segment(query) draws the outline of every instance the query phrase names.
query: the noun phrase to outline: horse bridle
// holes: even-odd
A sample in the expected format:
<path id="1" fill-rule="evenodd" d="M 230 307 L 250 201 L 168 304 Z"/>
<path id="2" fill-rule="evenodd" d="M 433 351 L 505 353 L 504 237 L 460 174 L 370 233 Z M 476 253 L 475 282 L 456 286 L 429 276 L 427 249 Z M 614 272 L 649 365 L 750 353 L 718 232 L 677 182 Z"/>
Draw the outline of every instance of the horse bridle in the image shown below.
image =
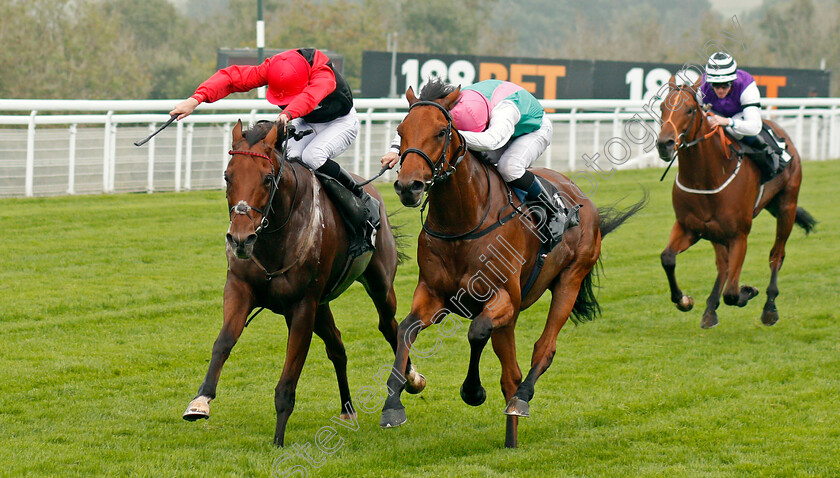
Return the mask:
<path id="1" fill-rule="evenodd" d="M 407 155 L 413 153 L 417 154 L 423 158 L 429 166 L 432 172 L 432 180 L 426 181 L 426 191 L 435 184 L 448 178 L 451 174 L 455 173 L 458 165 L 466 156 L 467 150 L 463 137 L 459 131 L 454 130 L 460 139 L 458 149 L 454 152 L 453 156 L 460 154 L 453 162 L 449 161 L 447 157 L 448 148 L 452 140 L 453 122 L 450 113 L 445 107 L 434 101 L 418 101 L 410 106 L 409 111 L 418 106 L 433 106 L 439 109 L 443 114 L 447 120 L 446 139 L 443 149 L 437 161 L 433 161 L 424 151 L 418 148 L 408 148 L 400 154 L 400 165 L 402 165 Z M 444 161 L 448 165 L 448 169 L 444 169 Z"/>
<path id="2" fill-rule="evenodd" d="M 259 225 L 255 228 L 255 234 L 259 235 L 263 230 L 267 228 L 270 222 L 269 217 L 273 211 L 273 204 L 275 195 L 279 187 L 279 183 L 283 176 L 284 164 L 287 160 L 286 155 L 288 139 L 293 134 L 287 134 L 284 143 L 282 156 L 278 155 L 276 149 L 272 148 L 276 161 L 272 161 L 271 157 L 265 154 L 253 151 L 239 150 L 231 150 L 227 153 L 232 156 L 238 154 L 262 158 L 268 160 L 272 167 L 272 178 L 267 205 L 262 209 L 250 205 L 245 201 L 241 201 L 230 208 L 229 215 L 246 215 L 253 223 L 254 219 L 250 214 L 251 210 L 255 211 L 263 216 L 262 220 Z M 284 227 L 288 222 L 292 214 L 291 210 L 282 224 L 276 228 L 270 231 L 266 231 L 265 234 L 275 233 Z M 296 186 L 292 204 L 294 204 L 297 196 L 297 176 L 295 173 Z"/>
<path id="3" fill-rule="evenodd" d="M 697 124 L 697 114 L 701 109 L 699 102 L 695 97 L 696 107 L 693 112 L 689 123 L 685 130 L 677 136 L 675 143 L 675 150 L 686 149 L 691 147 L 709 138 L 719 131 L 719 126 L 715 125 L 709 133 L 693 140 L 687 143 L 681 142 L 688 137 L 689 130 L 696 125 L 696 129 L 699 131 L 703 123 Z M 677 130 L 676 126 L 671 120 L 674 110 L 670 110 L 671 114 L 669 115 L 668 120 L 663 123 L 663 125 L 670 124 Z M 689 87 L 686 85 L 681 85 L 676 88 L 681 91 Z M 706 115 L 710 116 L 712 112 L 707 112 Z M 695 131 L 693 136 L 697 136 L 697 131 Z"/>

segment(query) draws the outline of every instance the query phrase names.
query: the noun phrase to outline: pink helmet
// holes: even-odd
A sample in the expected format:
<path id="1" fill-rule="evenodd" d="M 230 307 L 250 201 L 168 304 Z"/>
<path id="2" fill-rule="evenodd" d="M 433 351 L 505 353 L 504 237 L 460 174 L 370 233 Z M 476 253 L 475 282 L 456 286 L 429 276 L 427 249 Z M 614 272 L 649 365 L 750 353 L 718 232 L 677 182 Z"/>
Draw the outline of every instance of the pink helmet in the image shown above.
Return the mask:
<path id="1" fill-rule="evenodd" d="M 459 102 L 450 110 L 450 112 L 454 125 L 457 129 L 462 131 L 481 132 L 485 131 L 489 120 L 489 103 L 486 97 L 476 90 L 461 90 Z"/>

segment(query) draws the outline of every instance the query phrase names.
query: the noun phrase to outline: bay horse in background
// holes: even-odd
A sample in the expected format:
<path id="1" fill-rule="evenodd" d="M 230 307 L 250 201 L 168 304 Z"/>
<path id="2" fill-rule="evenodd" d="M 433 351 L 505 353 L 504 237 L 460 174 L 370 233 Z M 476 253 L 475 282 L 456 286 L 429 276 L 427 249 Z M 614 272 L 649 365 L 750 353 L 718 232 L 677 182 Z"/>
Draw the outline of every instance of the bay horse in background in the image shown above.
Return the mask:
<path id="1" fill-rule="evenodd" d="M 393 369 L 387 384 L 390 393 L 385 402 L 380 423 L 383 428 L 399 426 L 408 420 L 400 396 L 406 380 L 398 372 L 406 368 L 411 347 L 419 331 L 446 320 L 453 313 L 473 320 L 467 332 L 471 350 L 467 375 L 459 394 L 468 405 L 479 406 L 487 398 L 479 374 L 479 359 L 489 339 L 502 365 L 501 387 L 507 406 L 504 412 L 507 416 L 505 447 L 516 447 L 518 417 L 527 417 L 536 381 L 548 368 L 554 358 L 558 333 L 572 313 L 576 321 L 591 320 L 601 311 L 593 289 L 603 236 L 615 229 L 642 207 L 644 200 L 626 212 L 599 210 L 564 176 L 552 170 L 539 168 L 532 171 L 555 185 L 568 206 L 581 205 L 579 225 L 566 231 L 562 241 L 546 257 L 540 274 L 530 281 L 541 247 L 538 229 L 496 170 L 471 155 L 459 131 L 454 129 L 449 111 L 459 98 L 460 87 L 448 94 L 442 83 L 428 83 L 417 99 L 410 87 L 406 94 L 410 109 L 398 129 L 401 137 L 402 165 L 394 186 L 402 204 L 416 208 L 427 190 L 428 215 L 418 239 L 419 282 L 416 287 L 410 312 L 398 328 L 399 342 Z M 514 328 L 521 312 L 536 302 L 547 289 L 551 291 L 552 299 L 544 330 L 534 347 L 530 370 L 524 381 L 516 359 Z"/>
<path id="2" fill-rule="evenodd" d="M 339 387 L 342 419 L 355 420 L 346 373 L 347 358 L 339 330 L 336 325 L 328 302 L 356 280 L 363 284 L 379 315 L 379 329 L 395 351 L 397 346 L 396 299 L 393 284 L 398 262 L 398 249 L 380 195 L 374 187 L 366 185 L 365 190 L 379 200 L 381 224 L 373 252 L 358 272 L 347 271 L 349 232 L 337 209 L 314 174 L 299 162 L 290 162 L 274 148 L 288 140 L 282 133 L 280 142 L 276 125 L 270 122 L 261 122 L 243 133 L 241 120 L 233 130 L 231 157 L 224 175 L 227 186 L 226 195 L 230 212 L 230 225 L 226 235 L 227 275 L 224 291 L 223 325 L 213 347 L 208 371 L 195 399 L 188 406 L 183 418 L 191 421 L 209 417 L 209 401 L 215 398 L 221 369 L 246 325 L 246 319 L 255 308 L 265 308 L 285 316 L 289 332 L 284 368 L 275 391 L 276 425 L 274 444 L 284 445 L 286 423 L 294 408 L 296 387 L 309 349 L 313 332 L 324 340 L 327 355 L 334 365 Z M 405 369 L 411 393 L 417 393 L 426 385 L 423 378 L 409 363 Z"/>
<path id="3" fill-rule="evenodd" d="M 722 295 L 725 304 L 742 307 L 759 292 L 757 288 L 746 285 L 739 287 L 739 279 L 747 248 L 747 238 L 754 218 L 765 208 L 776 218 L 776 236 L 769 256 L 771 275 L 761 319 L 763 324 L 770 326 L 778 321 L 779 316 L 775 303 L 778 294 L 777 277 L 785 256 L 785 244 L 795 223 L 808 234 L 816 224 L 814 218 L 797 204 L 802 175 L 800 157 L 786 132 L 773 121 L 764 120 L 780 138 L 785 140 L 791 159 L 782 173 L 761 185 L 761 171 L 752 160 L 743 160 L 742 155 L 730 151 L 730 139 L 710 126 L 696 97 L 701 83 L 700 78 L 692 85 L 677 85 L 673 75 L 669 82 L 669 91 L 661 106 L 662 127 L 657 144 L 661 160 L 671 161 L 675 150 L 679 161 L 677 176 L 672 191 L 672 200 L 676 218 L 667 246 L 660 257 L 668 279 L 672 300 L 680 311 L 690 311 L 694 300 L 680 290 L 675 277 L 676 256 L 701 239 L 709 240 L 713 245 L 716 257 L 717 277 L 707 301 L 701 324 L 702 329 L 718 325 L 717 310 Z"/>

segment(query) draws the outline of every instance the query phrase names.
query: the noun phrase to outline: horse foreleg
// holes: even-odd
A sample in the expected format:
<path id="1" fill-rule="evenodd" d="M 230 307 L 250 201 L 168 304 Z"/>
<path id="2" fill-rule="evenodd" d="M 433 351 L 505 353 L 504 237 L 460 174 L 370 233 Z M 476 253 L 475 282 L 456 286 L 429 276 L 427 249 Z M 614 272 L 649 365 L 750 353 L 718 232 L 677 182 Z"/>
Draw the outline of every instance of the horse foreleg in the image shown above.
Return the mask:
<path id="1" fill-rule="evenodd" d="M 701 320 L 701 328 L 707 329 L 715 326 L 719 323 L 716 311 L 719 306 L 721 294 L 728 270 L 728 250 L 726 246 L 718 243 L 713 243 L 713 247 L 716 255 L 716 266 L 718 273 L 712 291 L 706 301 L 706 309 Z"/>
<path id="2" fill-rule="evenodd" d="M 313 300 L 304 300 L 293 310 L 287 316 L 289 332 L 284 368 L 275 390 L 275 407 L 277 414 L 277 421 L 274 440 L 274 445 L 283 446 L 286 424 L 294 408 L 296 386 L 308 353 L 314 328 L 314 319 L 317 306 Z"/>
<path id="3" fill-rule="evenodd" d="M 200 386 L 196 397 L 191 401 L 183 415 L 184 420 L 193 421 L 203 418 L 209 418 L 210 409 L 209 402 L 216 397 L 216 389 L 222 368 L 243 330 L 247 316 L 253 308 L 253 293 L 248 285 L 229 276 L 224 289 L 224 298 L 223 313 L 224 321 L 218 336 L 213 345 L 211 358 L 206 375 Z"/>
<path id="4" fill-rule="evenodd" d="M 661 263 L 666 273 L 671 293 L 671 301 L 676 304 L 678 309 L 685 312 L 691 310 L 693 306 L 693 299 L 689 296 L 683 294 L 677 283 L 675 274 L 676 262 L 676 255 L 686 250 L 699 240 L 698 236 L 686 230 L 679 222 L 675 222 L 671 232 L 668 244 L 661 254 Z"/>
<path id="5" fill-rule="evenodd" d="M 796 200 L 787 202 L 779 208 L 775 215 L 777 220 L 775 241 L 770 253 L 769 262 L 771 273 L 770 281 L 767 290 L 767 298 L 762 311 L 761 320 L 764 325 L 770 326 L 775 324 L 779 318 L 778 312 L 775 304 L 775 300 L 779 293 L 777 282 L 778 273 L 782 266 L 785 256 L 785 250 L 786 242 L 790 234 L 795 223 L 796 211 Z"/>
<path id="6" fill-rule="evenodd" d="M 336 326 L 329 305 L 324 304 L 319 306 L 316 312 L 314 327 L 314 331 L 324 342 L 327 356 L 334 366 L 338 383 L 341 403 L 341 419 L 355 419 L 355 410 L 352 405 L 347 376 L 347 359 L 345 347 L 342 341 L 340 332 Z"/>
<path id="7" fill-rule="evenodd" d="M 468 339 L 471 351 L 467 375 L 461 387 L 460 394 L 463 401 L 472 406 L 479 406 L 486 400 L 486 392 L 481 383 L 479 367 L 480 359 L 483 351 L 494 330 L 511 324 L 514 312 L 519 307 L 514 307 L 507 291 L 498 288 L 493 299 L 471 323 L 468 332 Z"/>
<path id="8" fill-rule="evenodd" d="M 729 257 L 728 274 L 723 294 L 724 303 L 728 305 L 735 305 L 742 307 L 746 305 L 748 301 L 757 295 L 759 290 L 754 287 L 748 286 L 739 287 L 739 280 L 741 271 L 746 254 L 747 248 L 747 234 L 740 234 L 730 241 L 728 245 Z"/>
<path id="9" fill-rule="evenodd" d="M 396 354 L 398 342 L 397 337 L 398 326 L 395 320 L 396 307 L 396 296 L 393 286 L 393 275 L 389 277 L 383 269 L 376 264 L 366 270 L 362 283 L 375 305 L 379 318 L 379 330 L 391 346 L 394 353 Z M 409 357 L 404 374 L 407 380 L 404 388 L 408 393 L 415 394 L 419 393 L 425 388 L 426 382 L 425 377 L 416 370 Z"/>
<path id="10" fill-rule="evenodd" d="M 406 378 L 401 371 L 406 370 L 409 358 L 410 349 L 420 331 L 432 324 L 435 319 L 443 319 L 448 312 L 443 305 L 443 301 L 429 292 L 422 282 L 416 287 L 411 311 L 405 319 L 400 323 L 397 334 L 397 346 L 394 364 L 386 384 L 388 395 L 383 406 L 380 424 L 381 428 L 389 428 L 399 426 L 407 421 L 406 413 L 400 398 L 401 393 L 405 386 Z"/>
<path id="11" fill-rule="evenodd" d="M 503 395 L 506 403 L 510 402 L 522 380 L 522 374 L 516 359 L 514 325 L 493 330 L 491 337 L 493 349 L 500 361 L 502 370 L 500 382 Z M 517 448 L 518 415 L 507 415 L 506 421 L 505 448 Z"/>

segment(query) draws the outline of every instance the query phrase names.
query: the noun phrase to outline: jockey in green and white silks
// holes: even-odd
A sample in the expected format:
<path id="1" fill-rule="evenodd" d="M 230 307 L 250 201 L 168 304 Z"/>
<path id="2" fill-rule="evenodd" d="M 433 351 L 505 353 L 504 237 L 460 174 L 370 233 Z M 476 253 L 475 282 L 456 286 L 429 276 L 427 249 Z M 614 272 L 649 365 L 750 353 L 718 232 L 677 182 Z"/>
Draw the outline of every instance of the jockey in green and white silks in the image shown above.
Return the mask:
<path id="1" fill-rule="evenodd" d="M 525 192 L 525 201 L 530 202 L 548 211 L 545 223 L 550 237 L 559 240 L 565 228 L 566 212 L 559 196 L 552 197 L 529 169 L 551 143 L 553 128 L 540 103 L 533 95 L 515 83 L 492 79 L 482 81 L 462 88 L 458 102 L 451 108 L 450 112 L 454 125 L 461 133 L 468 148 L 474 151 L 485 152 L 488 160 L 495 165 L 503 180 L 511 187 Z M 388 152 L 382 159 L 383 165 L 395 166 L 399 154 L 400 138 L 397 133 Z M 449 93 L 456 87 L 447 84 Z"/>

